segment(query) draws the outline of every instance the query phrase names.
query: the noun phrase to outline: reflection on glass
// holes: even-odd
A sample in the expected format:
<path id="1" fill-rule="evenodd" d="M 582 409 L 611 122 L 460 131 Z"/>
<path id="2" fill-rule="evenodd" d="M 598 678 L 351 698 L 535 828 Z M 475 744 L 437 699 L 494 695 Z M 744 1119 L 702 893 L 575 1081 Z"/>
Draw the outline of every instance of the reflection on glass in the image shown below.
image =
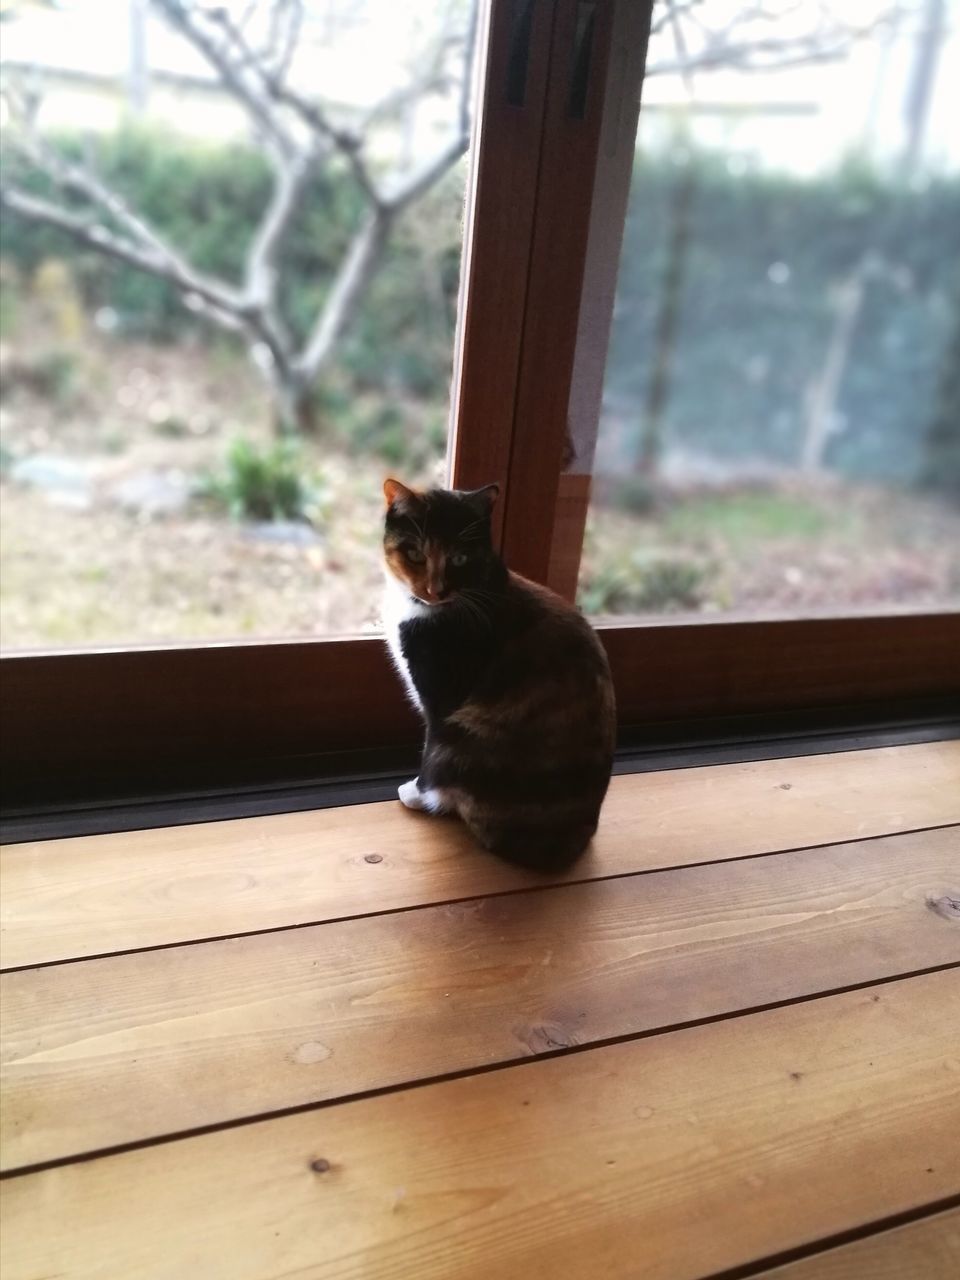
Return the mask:
<path id="1" fill-rule="evenodd" d="M 941 0 L 896 5 L 840 0 L 775 4 L 706 0 L 696 5 L 660 6 L 652 40 L 604 389 L 592 504 L 580 580 L 580 602 L 592 615 L 741 612 L 795 614 L 823 608 L 960 603 L 960 131 L 960 39 Z"/>
<path id="2" fill-rule="evenodd" d="M 469 75 L 477 11 L 474 0 L 267 0 L 213 6 L 192 0 L 66 0 L 58 6 L 3 6 L 4 233 L 2 251 L 2 643 L 6 649 L 224 637 L 356 632 L 373 626 L 378 595 L 381 478 L 394 467 L 410 480 L 440 475 L 445 451 L 469 125 Z"/>

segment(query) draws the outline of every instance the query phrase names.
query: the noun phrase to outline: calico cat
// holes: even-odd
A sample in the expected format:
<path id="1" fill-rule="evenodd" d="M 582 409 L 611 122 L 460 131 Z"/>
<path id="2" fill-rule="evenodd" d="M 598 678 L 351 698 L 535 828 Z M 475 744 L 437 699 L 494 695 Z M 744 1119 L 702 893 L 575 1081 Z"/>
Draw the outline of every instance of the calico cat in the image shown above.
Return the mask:
<path id="1" fill-rule="evenodd" d="M 471 492 L 434 489 L 419 493 L 394 480 L 386 480 L 384 619 L 392 655 L 409 695 L 425 719 L 426 736 L 419 776 L 399 788 L 399 798 L 408 808 L 458 814 L 482 847 L 511 861 L 541 871 L 560 871 L 575 862 L 594 834 L 611 771 L 615 726 L 614 692 L 605 653 L 594 631 L 575 608 L 547 589 L 508 571 L 492 545 L 490 514 L 499 492 L 496 484 Z"/>

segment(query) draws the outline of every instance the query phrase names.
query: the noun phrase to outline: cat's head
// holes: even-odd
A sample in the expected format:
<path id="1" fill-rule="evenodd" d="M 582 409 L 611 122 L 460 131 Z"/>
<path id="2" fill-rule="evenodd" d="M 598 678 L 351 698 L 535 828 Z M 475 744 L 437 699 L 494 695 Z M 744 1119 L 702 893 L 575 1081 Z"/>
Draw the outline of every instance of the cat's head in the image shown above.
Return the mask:
<path id="1" fill-rule="evenodd" d="M 419 601 L 434 607 L 453 603 L 464 593 L 489 587 L 492 580 L 503 574 L 502 564 L 492 547 L 490 516 L 500 488 L 495 483 L 473 491 L 431 489 L 423 492 L 414 490 L 393 479 L 384 482 L 384 493 L 387 505 L 384 534 L 384 552 L 387 569 Z"/>

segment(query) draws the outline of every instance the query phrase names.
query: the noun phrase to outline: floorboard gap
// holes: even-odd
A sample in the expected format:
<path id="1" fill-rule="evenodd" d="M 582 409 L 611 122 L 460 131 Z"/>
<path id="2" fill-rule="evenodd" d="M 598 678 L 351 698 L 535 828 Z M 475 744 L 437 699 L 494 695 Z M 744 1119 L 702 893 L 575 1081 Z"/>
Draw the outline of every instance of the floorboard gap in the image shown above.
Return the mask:
<path id="1" fill-rule="evenodd" d="M 906 1211 L 851 1228 L 824 1238 L 718 1272 L 705 1274 L 701 1280 L 749 1280 L 753 1277 L 761 1277 L 776 1268 L 785 1266 L 876 1235 L 932 1217 L 960 1206 L 960 1190 L 957 1193 Z"/>
<path id="2" fill-rule="evenodd" d="M 960 830 L 960 822 L 933 825 L 871 835 L 795 846 L 722 858 L 708 858 L 686 863 L 653 867 L 563 881 L 538 883 L 508 889 L 443 898 L 396 907 L 259 928 L 76 956 L 69 956 L 22 965 L 0 966 L 0 974 L 21 972 L 157 951 L 161 951 L 271 934 L 289 932 L 381 916 L 392 916 L 474 901 L 569 889 L 587 884 L 691 870 L 712 865 L 729 865 L 788 854 L 847 845 L 862 844 L 932 831 Z"/>
<path id="3" fill-rule="evenodd" d="M 418 1089 L 459 1079 L 527 1066 L 547 1059 L 567 1057 L 621 1044 L 641 1041 L 694 1028 L 748 1017 L 757 1014 L 944 972 L 960 970 L 960 960 L 840 986 L 729 1011 L 596 1040 L 524 1057 L 455 1070 L 400 1083 L 259 1113 L 97 1149 L 77 1155 L 62 1157 L 0 1171 L 0 1182 L 74 1164 L 79 1164 L 268 1121 L 362 1101 L 366 1099 Z M 725 1274 L 710 1280 L 734 1280 Z"/>

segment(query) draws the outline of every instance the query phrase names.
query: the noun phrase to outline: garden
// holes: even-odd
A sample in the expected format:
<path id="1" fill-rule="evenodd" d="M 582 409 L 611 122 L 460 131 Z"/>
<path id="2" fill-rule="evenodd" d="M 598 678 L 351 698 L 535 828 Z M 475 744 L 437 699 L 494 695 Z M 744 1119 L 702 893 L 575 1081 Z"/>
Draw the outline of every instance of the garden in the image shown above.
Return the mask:
<path id="1" fill-rule="evenodd" d="M 624 242 L 579 600 L 590 615 L 772 613 L 883 605 L 940 605 L 960 599 L 960 178 L 942 177 L 905 185 L 855 162 L 814 180 L 731 169 L 720 155 L 675 150 L 639 155 Z M 173 285 L 102 254 L 55 228 L 7 214 L 2 255 L 0 458 L 3 642 L 7 648 L 358 632 L 376 627 L 382 478 L 390 471 L 423 483 L 443 477 L 461 243 L 464 160 L 393 225 L 384 257 L 331 365 L 312 387 L 306 420 L 285 421 L 256 366 L 257 351 L 184 307 Z M 271 178 L 257 149 L 126 127 L 98 140 L 97 171 L 202 272 L 239 279 Z M 299 335 L 324 302 L 362 214 L 350 173 L 329 165 L 318 173 L 282 251 L 283 310 Z M 825 363 L 836 373 L 835 333 L 853 291 L 857 304 L 839 375 L 824 388 Z M 66 134 L 56 140 L 62 155 L 81 154 L 82 140 Z M 25 171 L 22 183 L 43 198 L 48 180 Z"/>

